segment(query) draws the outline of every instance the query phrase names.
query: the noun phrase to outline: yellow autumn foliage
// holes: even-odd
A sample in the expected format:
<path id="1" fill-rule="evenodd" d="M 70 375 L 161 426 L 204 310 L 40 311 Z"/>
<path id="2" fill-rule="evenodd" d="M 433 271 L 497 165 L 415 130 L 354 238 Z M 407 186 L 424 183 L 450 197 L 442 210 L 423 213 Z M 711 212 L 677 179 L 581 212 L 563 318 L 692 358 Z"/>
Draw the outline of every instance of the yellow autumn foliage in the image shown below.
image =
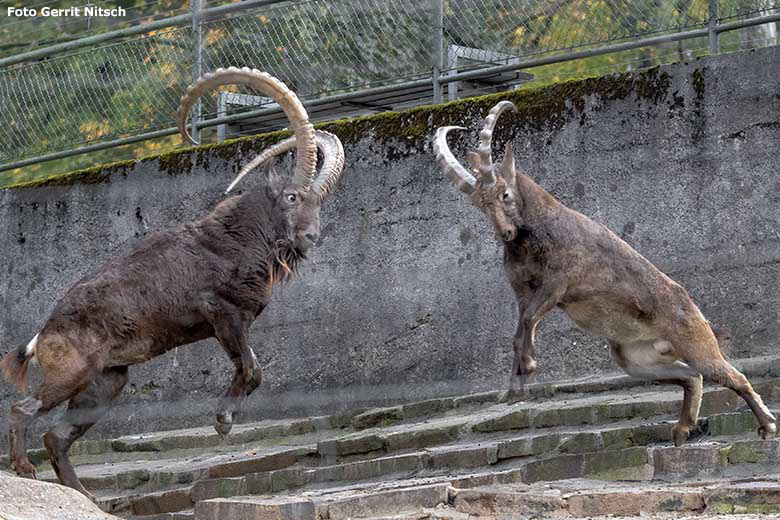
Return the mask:
<path id="1" fill-rule="evenodd" d="M 108 119 L 105 119 L 101 121 L 89 121 L 83 122 L 80 126 L 80 130 L 85 137 L 87 141 L 94 140 L 109 134 L 110 132 L 110 123 Z"/>

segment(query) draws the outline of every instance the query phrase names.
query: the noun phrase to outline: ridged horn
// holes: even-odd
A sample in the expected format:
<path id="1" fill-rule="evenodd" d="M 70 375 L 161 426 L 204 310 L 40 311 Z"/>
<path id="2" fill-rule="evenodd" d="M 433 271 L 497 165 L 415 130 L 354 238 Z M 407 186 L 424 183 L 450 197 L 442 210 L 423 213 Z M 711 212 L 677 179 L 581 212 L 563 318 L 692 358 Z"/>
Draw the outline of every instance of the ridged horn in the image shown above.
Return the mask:
<path id="1" fill-rule="evenodd" d="M 484 184 L 491 185 L 495 183 L 495 177 L 493 173 L 492 156 L 491 152 L 493 131 L 498 118 L 505 110 L 510 109 L 514 112 L 518 112 L 516 106 L 510 101 L 504 100 L 496 104 L 485 118 L 483 129 L 480 133 L 480 141 L 478 151 L 480 158 L 479 172 L 481 179 Z"/>
<path id="2" fill-rule="evenodd" d="M 295 147 L 297 143 L 295 136 L 292 136 L 286 139 L 266 148 L 243 167 L 239 173 L 225 191 L 226 194 L 230 192 L 244 176 L 254 169 L 276 156 L 287 152 Z"/>
<path id="3" fill-rule="evenodd" d="M 283 83 L 269 74 L 255 69 L 231 67 L 226 69 L 218 69 L 214 72 L 205 74 L 189 87 L 182 98 L 176 114 L 177 124 L 182 137 L 190 143 L 197 144 L 191 137 L 187 129 L 187 120 L 189 112 L 197 99 L 208 91 L 221 85 L 242 84 L 256 89 L 271 97 L 282 109 L 289 120 L 296 138 L 297 157 L 292 183 L 303 191 L 307 191 L 314 179 L 317 159 L 317 148 L 314 135 L 314 129 L 302 104 L 296 95 Z"/>
<path id="4" fill-rule="evenodd" d="M 460 191 L 469 195 L 473 193 L 477 181 L 457 160 L 451 152 L 446 140 L 448 132 L 452 130 L 465 130 L 465 127 L 453 126 L 445 126 L 437 129 L 433 143 L 433 150 L 436 157 L 437 164 L 450 178 Z"/>
<path id="5" fill-rule="evenodd" d="M 343 146 L 337 136 L 326 131 L 315 130 L 315 138 L 317 147 L 323 155 L 323 161 L 319 173 L 310 187 L 324 199 L 336 183 L 343 169 L 344 161 L 344 155 Z M 245 165 L 234 180 L 230 184 L 225 193 L 229 193 L 246 174 L 274 157 L 292 150 L 296 145 L 296 137 L 292 136 L 265 149 L 251 161 Z"/>
<path id="6" fill-rule="evenodd" d="M 340 140 L 336 135 L 323 131 L 316 131 L 317 145 L 323 155 L 323 162 L 318 175 L 312 183 L 312 190 L 319 194 L 322 201 L 333 190 L 343 170 L 345 160 L 345 156 L 343 146 Z"/>

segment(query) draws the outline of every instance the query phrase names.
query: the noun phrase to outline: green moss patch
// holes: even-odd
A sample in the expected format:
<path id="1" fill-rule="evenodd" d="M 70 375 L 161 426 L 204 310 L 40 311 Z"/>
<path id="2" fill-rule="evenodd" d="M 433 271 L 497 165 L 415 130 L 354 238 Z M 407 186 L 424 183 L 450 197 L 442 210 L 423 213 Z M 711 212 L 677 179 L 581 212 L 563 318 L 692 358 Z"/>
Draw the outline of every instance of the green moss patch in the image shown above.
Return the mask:
<path id="1" fill-rule="evenodd" d="M 539 130 L 544 129 L 556 130 L 582 113 L 588 97 L 595 96 L 604 101 L 631 99 L 657 104 L 666 99 L 671 81 L 669 74 L 657 67 L 636 73 L 627 73 L 563 82 L 550 86 L 521 90 L 465 99 L 439 105 L 422 106 L 399 112 L 390 112 L 318 124 L 317 128 L 337 134 L 345 145 L 357 143 L 368 136 L 380 143 L 403 143 L 422 152 L 426 150 L 434 130 L 441 126 L 459 124 L 485 116 L 491 107 L 501 100 L 511 100 L 517 107 L 519 112 L 505 116 L 507 120 L 497 133 L 497 138 L 503 140 L 511 132 L 521 129 Z M 137 162 L 159 161 L 159 168 L 170 175 L 188 174 L 196 166 L 207 169 L 212 158 L 230 160 L 251 153 L 258 153 L 267 146 L 291 134 L 288 130 L 228 140 L 224 142 L 185 148 L 135 161 L 126 161 L 108 164 L 38 180 L 13 184 L 7 188 L 21 188 L 108 183 L 115 174 L 127 175 Z M 693 74 L 693 85 L 696 96 L 700 96 L 703 88 L 703 76 L 698 68 Z"/>
<path id="2" fill-rule="evenodd" d="M 120 174 L 126 176 L 135 165 L 136 161 L 131 160 L 106 164 L 50 177 L 17 183 L 6 186 L 5 189 L 22 188 L 32 188 L 62 186 L 69 186 L 75 184 L 102 184 L 111 182 L 111 177 L 115 174 Z"/>

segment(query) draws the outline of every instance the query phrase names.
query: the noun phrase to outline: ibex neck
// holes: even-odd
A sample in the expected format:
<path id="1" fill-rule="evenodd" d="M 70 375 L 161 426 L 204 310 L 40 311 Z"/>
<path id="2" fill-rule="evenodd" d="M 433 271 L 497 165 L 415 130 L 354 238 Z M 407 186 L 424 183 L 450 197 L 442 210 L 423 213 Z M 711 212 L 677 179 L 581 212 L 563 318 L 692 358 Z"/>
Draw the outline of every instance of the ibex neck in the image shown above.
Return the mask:
<path id="1" fill-rule="evenodd" d="M 212 212 L 200 222 L 200 227 L 205 234 L 212 236 L 215 240 L 222 241 L 225 247 L 231 249 L 257 249 L 264 251 L 270 250 L 275 242 L 284 235 L 281 223 L 273 210 L 273 201 L 268 198 L 263 190 L 252 190 L 238 197 L 232 197 L 218 204 Z"/>
<path id="2" fill-rule="evenodd" d="M 516 179 L 517 186 L 524 203 L 523 212 L 525 217 L 530 218 L 536 215 L 547 214 L 552 211 L 556 211 L 562 206 L 560 202 L 525 174 L 518 173 Z"/>

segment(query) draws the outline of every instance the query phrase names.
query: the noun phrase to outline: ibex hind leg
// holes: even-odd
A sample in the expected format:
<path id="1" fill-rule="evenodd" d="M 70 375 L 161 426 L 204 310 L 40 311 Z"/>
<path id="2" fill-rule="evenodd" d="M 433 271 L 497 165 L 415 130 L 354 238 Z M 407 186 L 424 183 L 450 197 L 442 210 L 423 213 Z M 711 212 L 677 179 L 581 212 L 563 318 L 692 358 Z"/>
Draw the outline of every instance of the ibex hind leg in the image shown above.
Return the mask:
<path id="1" fill-rule="evenodd" d="M 83 385 L 76 382 L 43 380 L 45 381 L 34 391 L 33 395 L 16 403 L 12 406 L 9 418 L 9 428 L 10 460 L 12 469 L 21 477 L 36 478 L 35 466 L 30 462 L 26 452 L 26 440 L 27 430 L 33 422 L 80 391 Z"/>
<path id="2" fill-rule="evenodd" d="M 701 375 L 697 374 L 687 379 L 658 379 L 659 383 L 680 385 L 683 389 L 683 401 L 678 421 L 671 431 L 672 440 L 676 446 L 680 446 L 685 443 L 697 423 L 702 399 L 703 388 Z"/>
<path id="3" fill-rule="evenodd" d="M 107 368 L 92 381 L 90 385 L 77 395 L 70 399 L 67 410 L 62 421 L 44 435 L 43 439 L 48 452 L 52 466 L 58 478 L 62 484 L 77 490 L 94 501 L 94 496 L 86 490 L 78 478 L 67 453 L 72 443 L 85 434 L 110 408 L 111 403 L 119 394 L 126 384 L 128 376 L 127 366 Z"/>
<path id="4" fill-rule="evenodd" d="M 759 424 L 758 435 L 765 439 L 768 435 L 776 433 L 777 429 L 775 417 L 765 404 L 759 394 L 755 392 L 746 377 L 723 358 L 717 349 L 712 358 L 708 359 L 703 359 L 698 356 L 694 359 L 689 360 L 690 365 L 698 370 L 707 381 L 721 385 L 731 389 L 744 399 L 754 414 Z"/>
<path id="5" fill-rule="evenodd" d="M 671 431 L 671 437 L 676 446 L 682 445 L 688 438 L 697 423 L 702 399 L 702 377 L 696 370 L 681 362 L 666 363 L 652 362 L 653 354 L 655 349 L 652 343 L 635 346 L 634 350 L 643 348 L 644 352 L 631 353 L 631 347 L 627 350 L 622 345 L 610 340 L 611 354 L 616 363 L 630 375 L 642 379 L 656 381 L 660 383 L 679 385 L 683 390 L 683 401 L 678 421 Z M 647 364 L 641 364 L 636 361 L 644 358 L 651 362 Z"/>
<path id="6" fill-rule="evenodd" d="M 26 448 L 26 438 L 27 430 L 32 423 L 41 415 L 40 410 L 43 404 L 41 401 L 34 397 L 28 397 L 12 405 L 9 420 L 9 455 L 11 467 L 19 477 L 35 479 L 36 475 L 35 467 L 30 461 L 27 455 Z"/>

